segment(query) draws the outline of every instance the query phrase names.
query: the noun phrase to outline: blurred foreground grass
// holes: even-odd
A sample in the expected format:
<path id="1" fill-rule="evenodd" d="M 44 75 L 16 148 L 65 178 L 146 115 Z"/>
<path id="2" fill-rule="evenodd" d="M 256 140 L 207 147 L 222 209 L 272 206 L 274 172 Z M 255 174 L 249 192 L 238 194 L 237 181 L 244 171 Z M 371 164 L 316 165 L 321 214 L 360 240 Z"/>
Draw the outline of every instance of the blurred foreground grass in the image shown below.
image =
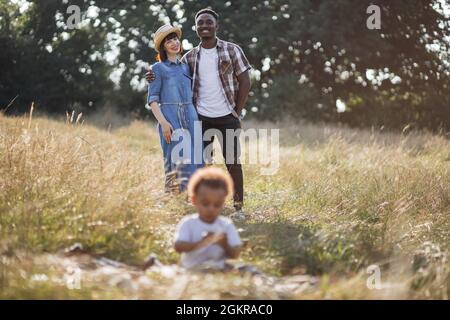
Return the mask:
<path id="1" fill-rule="evenodd" d="M 402 134 L 357 130 L 321 125 L 282 123 L 245 123 L 244 127 L 280 128 L 280 167 L 275 175 L 265 176 L 260 174 L 261 165 L 244 165 L 247 221 L 237 224 L 247 244 L 240 260 L 256 266 L 268 275 L 267 280 L 220 274 L 203 276 L 178 273 L 172 269 L 143 272 L 135 268 L 152 251 L 166 264 L 177 264 L 178 256 L 172 248 L 172 236 L 176 223 L 185 215 L 195 211 L 182 196 L 168 198 L 163 191 L 163 169 L 158 137 L 153 124 L 138 122 L 111 130 L 103 130 L 80 120 L 55 121 L 42 117 L 7 117 L 0 115 L 0 298 L 150 298 L 350 298 L 361 299 L 384 298 L 421 298 L 448 299 L 450 291 L 450 265 L 448 258 L 450 243 L 450 143 L 447 136 L 411 132 Z M 374 264 L 380 267 L 381 290 L 367 288 L 367 267 Z M 64 281 L 67 272 L 78 267 L 83 271 L 80 289 L 70 289 Z M 71 258 L 57 253 L 74 243 L 81 243 L 88 254 Z M 89 256 L 106 257 L 127 265 L 98 265 Z M 230 202 L 224 214 L 232 212 Z"/>

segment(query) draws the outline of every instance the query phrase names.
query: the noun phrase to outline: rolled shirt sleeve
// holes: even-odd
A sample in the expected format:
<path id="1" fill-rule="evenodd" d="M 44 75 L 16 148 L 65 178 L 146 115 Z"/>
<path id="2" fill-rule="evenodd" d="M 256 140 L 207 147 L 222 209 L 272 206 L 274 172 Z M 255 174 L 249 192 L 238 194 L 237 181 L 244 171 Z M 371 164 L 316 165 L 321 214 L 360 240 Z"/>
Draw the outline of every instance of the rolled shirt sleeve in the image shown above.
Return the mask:
<path id="1" fill-rule="evenodd" d="M 233 45 L 234 55 L 232 57 L 233 61 L 234 69 L 236 76 L 238 76 L 244 72 L 251 69 L 252 68 L 250 64 L 241 47 L 237 45 Z"/>
<path id="2" fill-rule="evenodd" d="M 162 82 L 162 78 L 160 72 L 158 63 L 157 63 L 152 66 L 152 69 L 155 75 L 155 80 L 149 83 L 148 88 L 148 94 L 147 103 L 149 109 L 151 104 L 153 102 L 158 102 L 159 104 L 160 98 L 160 94 Z"/>

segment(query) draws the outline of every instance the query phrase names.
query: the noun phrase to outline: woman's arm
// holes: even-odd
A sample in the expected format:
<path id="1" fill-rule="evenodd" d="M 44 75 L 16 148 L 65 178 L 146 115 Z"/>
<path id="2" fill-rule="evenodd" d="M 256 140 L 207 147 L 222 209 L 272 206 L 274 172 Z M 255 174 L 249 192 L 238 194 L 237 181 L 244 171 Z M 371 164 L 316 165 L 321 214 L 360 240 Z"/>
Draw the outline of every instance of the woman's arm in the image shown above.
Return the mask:
<path id="1" fill-rule="evenodd" d="M 161 111 L 159 104 L 156 102 L 152 102 L 150 105 L 153 114 L 161 126 L 163 136 L 166 142 L 169 143 L 171 142 L 171 138 L 174 130 L 172 126 L 166 119 Z"/>
<path id="2" fill-rule="evenodd" d="M 159 104 L 156 102 L 152 102 L 150 105 L 151 110 L 153 114 L 159 123 L 161 124 L 167 121 L 162 112 L 161 111 Z"/>
<path id="3" fill-rule="evenodd" d="M 160 94 L 162 87 L 162 80 L 160 72 L 160 65 L 157 63 L 152 66 L 152 70 L 154 73 L 156 77 L 153 81 L 149 83 L 148 88 L 148 95 L 147 102 L 150 107 L 151 107 L 152 103 L 155 102 L 160 102 Z"/>
<path id="4" fill-rule="evenodd" d="M 161 110 L 159 105 L 160 99 L 160 93 L 162 85 L 162 78 L 160 74 L 159 66 L 156 64 L 152 67 L 157 77 L 153 82 L 149 83 L 148 90 L 148 97 L 147 102 L 151 109 L 153 114 L 161 126 L 162 131 L 164 138 L 167 143 L 171 143 L 171 137 L 173 133 L 174 129 L 164 116 Z"/>

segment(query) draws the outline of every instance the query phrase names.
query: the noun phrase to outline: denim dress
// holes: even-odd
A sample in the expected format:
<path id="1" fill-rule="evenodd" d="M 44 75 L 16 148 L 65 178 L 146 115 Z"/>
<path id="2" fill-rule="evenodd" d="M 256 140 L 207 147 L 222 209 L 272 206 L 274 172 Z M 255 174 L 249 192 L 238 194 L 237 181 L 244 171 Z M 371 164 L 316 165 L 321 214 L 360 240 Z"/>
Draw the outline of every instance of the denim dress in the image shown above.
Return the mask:
<path id="1" fill-rule="evenodd" d="M 165 181 L 166 190 L 172 190 L 176 188 L 180 191 L 184 191 L 190 178 L 194 171 L 204 165 L 203 154 L 202 131 L 200 122 L 195 108 L 192 102 L 192 81 L 189 66 L 178 61 L 175 63 L 168 60 L 152 65 L 152 69 L 155 74 L 155 80 L 148 85 L 148 107 L 153 102 L 158 102 L 162 113 L 166 119 L 172 126 L 174 130 L 171 142 L 167 143 L 163 136 L 161 126 L 157 124 L 164 159 Z"/>

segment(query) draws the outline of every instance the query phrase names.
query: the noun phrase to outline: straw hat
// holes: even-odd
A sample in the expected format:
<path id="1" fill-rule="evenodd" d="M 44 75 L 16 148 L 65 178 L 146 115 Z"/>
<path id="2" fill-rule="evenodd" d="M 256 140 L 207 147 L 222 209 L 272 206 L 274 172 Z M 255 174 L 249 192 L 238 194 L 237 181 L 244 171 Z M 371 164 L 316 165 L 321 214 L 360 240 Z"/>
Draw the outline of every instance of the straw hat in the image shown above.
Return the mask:
<path id="1" fill-rule="evenodd" d="M 160 49 L 160 46 L 165 37 L 172 33 L 176 33 L 179 39 L 180 38 L 181 38 L 182 33 L 180 28 L 178 27 L 174 27 L 170 24 L 166 24 L 159 28 L 155 33 L 153 37 L 155 49 L 158 53 Z"/>

